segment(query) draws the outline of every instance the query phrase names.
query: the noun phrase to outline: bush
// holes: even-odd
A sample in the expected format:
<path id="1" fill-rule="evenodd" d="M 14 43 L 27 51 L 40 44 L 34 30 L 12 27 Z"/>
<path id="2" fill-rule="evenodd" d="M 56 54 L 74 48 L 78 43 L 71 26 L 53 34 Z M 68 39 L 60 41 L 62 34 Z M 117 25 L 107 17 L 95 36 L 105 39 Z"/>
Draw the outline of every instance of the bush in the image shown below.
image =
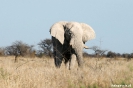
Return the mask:
<path id="1" fill-rule="evenodd" d="M 107 54 L 107 57 L 110 58 L 116 58 L 116 53 L 115 53 L 111 51 L 110 50 Z"/>

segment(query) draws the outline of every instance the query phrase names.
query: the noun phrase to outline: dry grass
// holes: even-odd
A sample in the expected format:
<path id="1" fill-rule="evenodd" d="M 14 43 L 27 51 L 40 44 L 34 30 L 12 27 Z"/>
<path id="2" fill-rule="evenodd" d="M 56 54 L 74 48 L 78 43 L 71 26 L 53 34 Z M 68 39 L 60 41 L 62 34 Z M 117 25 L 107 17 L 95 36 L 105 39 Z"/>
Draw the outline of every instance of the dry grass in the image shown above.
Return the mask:
<path id="1" fill-rule="evenodd" d="M 88 59 L 89 58 L 84 58 L 85 62 L 85 64 L 83 68 L 77 68 L 77 64 L 75 67 L 76 68 L 70 71 L 65 68 L 64 64 L 61 65 L 63 66 L 59 69 L 57 69 L 54 67 L 54 63 L 53 59 L 43 58 L 44 59 L 34 58 L 35 59 L 27 58 L 20 58 L 19 62 L 18 63 L 14 63 L 14 57 L 0 57 L 0 88 L 111 88 L 111 85 L 114 84 L 124 85 L 127 84 L 127 85 L 131 84 L 132 86 L 132 87 L 129 88 L 133 88 L 133 64 L 133 60 L 129 61 L 121 60 L 122 59 L 116 60 L 108 60 L 105 58 L 101 60 L 98 61 L 96 58 Z"/>

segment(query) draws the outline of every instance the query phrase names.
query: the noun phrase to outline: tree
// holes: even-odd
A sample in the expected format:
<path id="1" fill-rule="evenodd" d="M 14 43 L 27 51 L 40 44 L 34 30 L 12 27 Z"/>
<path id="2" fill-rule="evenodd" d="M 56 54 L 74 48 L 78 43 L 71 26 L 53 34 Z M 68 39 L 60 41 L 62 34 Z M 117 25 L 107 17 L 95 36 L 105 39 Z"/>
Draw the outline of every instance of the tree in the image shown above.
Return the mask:
<path id="1" fill-rule="evenodd" d="M 27 50 L 26 56 L 31 57 L 29 58 L 34 58 L 36 55 L 36 51 L 37 50 L 33 49 L 34 45 L 30 45 Z"/>
<path id="2" fill-rule="evenodd" d="M 110 50 L 107 54 L 107 57 L 110 58 L 116 58 L 116 53 L 115 53 L 111 51 Z"/>
<path id="3" fill-rule="evenodd" d="M 132 54 L 131 52 L 130 57 L 133 58 L 133 53 Z"/>
<path id="4" fill-rule="evenodd" d="M 53 48 L 52 40 L 50 39 L 46 39 L 44 40 L 43 40 L 38 44 L 39 46 L 42 50 L 39 50 L 39 53 L 42 54 L 52 57 L 52 46 Z"/>
<path id="5" fill-rule="evenodd" d="M 116 53 L 116 57 L 119 57 L 120 59 L 121 55 L 120 53 Z"/>
<path id="6" fill-rule="evenodd" d="M 25 56 L 28 52 L 28 51 L 30 48 L 30 46 L 20 41 L 18 41 L 14 42 L 11 46 L 6 47 L 6 54 L 9 55 L 14 55 L 15 57 L 15 62 L 19 62 L 18 61 L 17 57 L 20 56 Z"/>
<path id="7" fill-rule="evenodd" d="M 5 49 L 4 48 L 0 48 L 0 56 L 4 56 L 5 54 Z"/>
<path id="8" fill-rule="evenodd" d="M 107 50 L 101 50 L 98 46 L 94 46 L 89 49 L 92 49 L 94 51 L 96 56 L 99 57 L 100 55 L 100 57 L 104 55 L 106 51 L 107 53 Z"/>
<path id="9" fill-rule="evenodd" d="M 121 55 L 128 60 L 132 59 L 131 58 L 131 54 L 125 53 Z"/>

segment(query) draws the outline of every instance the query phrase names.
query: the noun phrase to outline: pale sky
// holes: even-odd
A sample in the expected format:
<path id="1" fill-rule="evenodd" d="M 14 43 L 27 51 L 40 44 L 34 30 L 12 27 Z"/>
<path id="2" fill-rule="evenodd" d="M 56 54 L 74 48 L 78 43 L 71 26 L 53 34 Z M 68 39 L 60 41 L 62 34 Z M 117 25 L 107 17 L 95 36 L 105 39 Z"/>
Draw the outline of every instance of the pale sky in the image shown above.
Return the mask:
<path id="1" fill-rule="evenodd" d="M 0 47 L 4 47 L 10 45 L 17 40 L 19 41 L 20 40 L 30 45 L 35 45 L 36 47 L 38 43 L 42 40 L 47 38 L 51 38 L 49 31 L 50 28 L 53 23 L 60 21 L 74 21 L 86 23 L 88 24 L 95 30 L 96 34 L 96 39 L 90 41 L 85 44 L 90 47 L 94 46 L 98 46 L 102 49 L 110 50 L 117 53 L 133 53 L 133 38 L 132 40 L 133 32 L 133 0 L 0 0 Z M 86 50 L 89 54 L 90 50 Z M 102 41 L 100 45 L 100 40 Z"/>

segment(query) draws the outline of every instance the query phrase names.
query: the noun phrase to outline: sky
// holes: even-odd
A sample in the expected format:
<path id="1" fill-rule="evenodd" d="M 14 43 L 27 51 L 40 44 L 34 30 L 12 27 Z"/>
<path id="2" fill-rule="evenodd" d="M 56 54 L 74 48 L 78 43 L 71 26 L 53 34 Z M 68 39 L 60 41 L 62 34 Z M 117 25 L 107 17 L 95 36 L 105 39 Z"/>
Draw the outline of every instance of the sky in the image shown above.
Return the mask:
<path id="1" fill-rule="evenodd" d="M 96 34 L 96 38 L 87 42 L 86 45 L 90 47 L 95 46 L 97 46 L 104 50 L 112 51 L 118 53 L 133 53 L 133 37 L 132 39 L 133 33 L 133 0 L 0 0 L 0 47 L 5 47 L 10 45 L 14 42 L 17 41 L 21 41 L 30 45 L 34 45 L 37 46 L 37 45 L 40 41 L 45 39 L 47 38 L 51 38 L 49 31 L 50 27 L 56 22 L 61 21 L 73 21 L 82 22 L 87 24 L 91 26 L 94 30 Z M 90 53 L 93 51 L 89 50 L 84 50 Z"/>

